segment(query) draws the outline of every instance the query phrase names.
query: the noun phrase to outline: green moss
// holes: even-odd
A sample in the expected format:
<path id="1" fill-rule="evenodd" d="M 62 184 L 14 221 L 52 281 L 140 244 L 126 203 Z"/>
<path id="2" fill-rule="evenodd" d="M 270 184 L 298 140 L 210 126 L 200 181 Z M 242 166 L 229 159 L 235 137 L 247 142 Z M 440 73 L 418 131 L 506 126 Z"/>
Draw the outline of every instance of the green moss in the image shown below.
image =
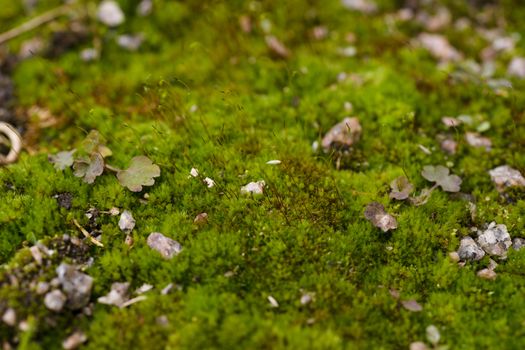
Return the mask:
<path id="1" fill-rule="evenodd" d="M 78 53 L 89 41 L 57 58 L 34 57 L 18 64 L 13 76 L 21 110 L 37 105 L 52 112 L 59 122 L 55 126 L 39 130 L 39 138 L 16 164 L 0 169 L 0 262 L 6 267 L 0 278 L 0 313 L 8 306 L 15 308 L 20 319 L 31 318 L 30 332 L 22 332 L 1 323 L 0 338 L 20 337 L 20 349 L 56 349 L 73 330 L 82 330 L 90 338 L 85 348 L 249 349 L 253 348 L 356 349 L 402 349 L 425 337 L 425 328 L 432 323 L 440 330 L 443 344 L 462 349 L 518 349 L 524 341 L 524 251 L 512 251 L 498 267 L 496 281 L 481 280 L 475 273 L 488 264 L 488 258 L 461 268 L 448 257 L 471 228 L 494 220 L 507 225 L 512 237 L 525 237 L 523 189 L 498 194 L 486 171 L 503 163 L 524 170 L 523 135 L 525 131 L 523 81 L 513 80 L 514 88 L 501 95 L 467 74 L 454 78 L 461 67 L 451 65 L 437 70 L 435 60 L 425 51 L 406 44 L 423 28 L 413 23 L 393 25 L 384 19 L 385 12 L 399 8 L 396 1 L 378 1 L 383 12 L 370 17 L 342 9 L 339 0 L 315 4 L 307 1 L 214 2 L 160 0 L 152 17 L 142 18 L 133 15 L 137 1 L 121 1 L 129 20 L 112 34 L 98 23 L 90 23 L 93 38 L 104 43 L 100 61 L 82 63 Z M 130 210 L 137 221 L 132 248 L 126 245 L 116 217 L 102 215 L 98 220 L 104 248 L 92 247 L 83 253 L 94 260 L 86 272 L 95 279 L 92 301 L 108 292 L 113 282 L 130 281 L 132 291 L 145 283 L 154 285 L 146 300 L 123 309 L 96 303 L 92 316 L 70 311 L 52 314 L 26 282 L 35 277 L 49 281 L 61 259 L 57 254 L 45 267 L 36 267 L 27 248 L 39 240 L 52 246 L 64 234 L 81 237 L 72 219 L 89 226 L 85 213 L 91 206 L 103 211 L 116 207 Z M 110 174 L 101 175 L 91 187 L 74 176 L 71 170 L 55 171 L 46 154 L 76 148 L 91 128 L 100 131 L 113 151 L 110 164 L 125 168 L 133 156 L 145 154 L 163 169 L 161 177 L 141 194 L 128 191 Z M 462 191 L 474 195 L 477 207 L 473 219 L 467 202 L 437 189 L 426 205 L 419 207 L 388 200 L 389 182 L 404 173 L 419 190 L 431 185 L 419 175 L 424 165 L 449 163 L 462 180 Z M 360 142 L 336 170 L 336 155 L 312 152 L 312 143 L 349 113 L 359 117 L 364 130 Z M 494 143 L 490 152 L 468 146 L 462 135 L 477 126 L 461 126 L 451 132 L 442 125 L 441 116 L 467 114 L 491 123 L 487 134 Z M 385 235 L 363 218 L 364 207 L 372 201 L 379 201 L 398 219 L 399 229 Z M 182 243 L 183 252 L 168 262 L 146 245 L 147 234 L 160 231 Z M 446 29 L 451 42 L 474 60 L 487 43 L 472 30 L 464 32 Z M 290 60 L 277 59 L 267 50 L 260 22 L 270 20 L 273 31 L 292 51 Z M 137 53 L 122 51 L 111 38 L 117 33 L 142 31 L 148 39 Z M 8 0 L 1 0 L 0 30 L 24 21 L 23 9 Z M 508 21 L 508 31 L 524 32 L 515 2 L 504 1 L 501 8 Z M 262 197 L 240 196 L 240 186 L 262 179 L 268 184 Z M 450 134 L 459 144 L 457 155 L 445 155 L 439 148 L 439 134 Z M 421 313 L 406 311 L 388 290 L 398 289 L 402 300 L 415 299 L 424 307 Z M 344 40 L 348 32 L 356 33 L 356 57 L 342 58 L 337 50 L 350 44 Z M 211 189 L 188 175 L 193 166 L 218 184 Z M 331 33 L 321 42 L 311 38 L 312 27 L 325 24 Z M 240 15 L 250 16 L 255 27 L 251 33 L 243 33 L 237 24 Z M 67 192 L 73 197 L 71 210 L 60 207 L 54 195 Z M 473 16 L 468 8 L 446 0 L 456 16 Z M 195 215 L 207 211 L 210 221 L 201 227 L 192 223 Z M 23 288 L 14 287 L 8 276 L 19 272 Z M 57 1 L 41 1 L 37 13 L 54 6 Z M 314 301 L 304 306 L 299 300 L 304 293 L 310 293 Z M 505 72 L 509 56 L 496 66 L 499 75 Z M 169 283 L 176 285 L 168 295 L 159 293 Z M 276 298 L 280 307 L 272 309 L 267 296 Z M 517 43 L 516 54 L 524 54 L 523 40 Z M 26 36 L 9 43 L 16 50 Z M 271 158 L 283 161 L 279 166 L 265 164 Z M 46 39 L 52 30 L 45 26 L 40 33 Z M 421 151 L 419 144 L 433 151 L 429 156 Z M 345 111 L 345 102 L 352 102 L 353 112 Z M 36 117 L 28 125 L 38 130 Z M 348 78 L 337 81 L 343 71 Z"/>

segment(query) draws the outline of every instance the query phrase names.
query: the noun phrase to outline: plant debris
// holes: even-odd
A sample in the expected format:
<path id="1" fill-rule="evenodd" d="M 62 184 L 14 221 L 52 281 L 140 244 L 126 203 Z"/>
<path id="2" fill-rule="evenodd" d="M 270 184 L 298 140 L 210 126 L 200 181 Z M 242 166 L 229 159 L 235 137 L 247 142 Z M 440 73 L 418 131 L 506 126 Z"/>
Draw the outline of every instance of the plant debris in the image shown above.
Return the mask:
<path id="1" fill-rule="evenodd" d="M 131 159 L 131 164 L 128 169 L 117 172 L 117 177 L 122 186 L 126 187 L 133 192 L 138 192 L 142 191 L 143 186 L 152 186 L 155 182 L 155 178 L 160 176 L 160 170 L 159 166 L 154 164 L 147 156 L 138 156 Z"/>
<path id="2" fill-rule="evenodd" d="M 246 185 L 241 187 L 241 193 L 244 194 L 262 195 L 264 191 L 266 184 L 264 180 L 260 180 L 256 182 L 251 182 Z"/>
<path id="3" fill-rule="evenodd" d="M 421 174 L 424 178 L 431 182 L 435 182 L 435 186 L 440 186 L 444 191 L 451 192 L 459 192 L 462 181 L 460 177 L 456 175 L 450 175 L 450 170 L 443 166 L 440 165 L 436 166 L 425 166 L 422 171 Z"/>
<path id="4" fill-rule="evenodd" d="M 396 219 L 391 215 L 386 212 L 384 206 L 377 202 L 372 202 L 367 205 L 364 214 L 365 218 L 371 222 L 375 227 L 380 228 L 383 232 L 387 232 L 387 231 L 396 229 L 398 226 Z"/>
<path id="5" fill-rule="evenodd" d="M 49 161 L 54 165 L 55 169 L 60 170 L 64 170 L 72 166 L 74 162 L 74 159 L 73 154 L 77 151 L 74 149 L 70 151 L 64 151 L 56 153 L 58 154 L 48 156 Z"/>
<path id="6" fill-rule="evenodd" d="M 337 124 L 332 127 L 322 139 L 321 144 L 325 152 L 332 150 L 346 150 L 353 146 L 357 142 L 359 141 L 362 131 L 362 129 L 359 120 L 356 118 L 351 118 L 347 117 Z"/>
<path id="7" fill-rule="evenodd" d="M 177 255 L 182 251 L 182 247 L 179 242 L 176 241 L 157 232 L 153 232 L 148 236 L 147 241 L 148 246 L 153 249 L 157 251 L 166 259 L 170 259 Z"/>
<path id="8" fill-rule="evenodd" d="M 89 157 L 83 157 L 76 160 L 73 165 L 74 173 L 75 176 L 83 178 L 83 182 L 90 184 L 94 183 L 95 179 L 103 173 L 104 169 L 104 159 L 100 153 L 94 153 Z"/>
<path id="9" fill-rule="evenodd" d="M 389 196 L 392 199 L 400 200 L 404 200 L 408 198 L 413 191 L 414 187 L 405 176 L 400 176 L 391 182 L 390 186 L 392 190 Z"/>

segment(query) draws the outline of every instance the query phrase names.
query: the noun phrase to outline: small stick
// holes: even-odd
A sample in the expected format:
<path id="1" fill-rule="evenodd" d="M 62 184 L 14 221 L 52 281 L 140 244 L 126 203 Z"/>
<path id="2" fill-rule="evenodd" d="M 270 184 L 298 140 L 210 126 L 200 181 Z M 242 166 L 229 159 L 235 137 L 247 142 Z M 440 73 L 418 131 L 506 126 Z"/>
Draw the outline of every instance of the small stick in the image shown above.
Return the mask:
<path id="1" fill-rule="evenodd" d="M 81 226 L 76 219 L 73 219 L 73 222 L 82 233 L 87 238 L 94 244 L 100 247 L 104 247 L 104 245 L 100 242 L 90 235 L 90 233 Z"/>
<path id="2" fill-rule="evenodd" d="M 120 308 L 124 308 L 133 304 L 147 299 L 147 297 L 142 295 L 131 299 L 123 303 L 120 307 Z"/>
<path id="3" fill-rule="evenodd" d="M 0 34 L 0 45 L 22 34 L 32 30 L 63 15 L 67 14 L 71 8 L 71 4 L 65 4 L 42 14 L 24 23 L 19 26 Z"/>

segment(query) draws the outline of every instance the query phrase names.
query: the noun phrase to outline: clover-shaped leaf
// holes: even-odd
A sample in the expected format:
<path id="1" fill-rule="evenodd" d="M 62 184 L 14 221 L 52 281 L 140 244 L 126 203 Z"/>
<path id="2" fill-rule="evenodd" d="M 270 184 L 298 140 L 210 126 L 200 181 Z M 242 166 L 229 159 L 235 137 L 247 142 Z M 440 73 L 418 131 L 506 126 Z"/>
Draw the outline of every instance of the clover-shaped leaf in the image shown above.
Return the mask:
<path id="1" fill-rule="evenodd" d="M 74 175 L 78 177 L 82 177 L 84 182 L 91 184 L 95 181 L 96 177 L 100 176 L 104 170 L 104 159 L 100 153 L 93 153 L 89 158 L 85 157 L 80 158 L 75 161 L 73 165 Z"/>
<path id="2" fill-rule="evenodd" d="M 365 218 L 371 222 L 375 227 L 380 228 L 384 232 L 395 229 L 399 226 L 398 225 L 396 219 L 391 215 L 386 212 L 384 206 L 381 204 L 376 202 L 372 202 L 367 205 L 364 214 Z"/>
<path id="3" fill-rule="evenodd" d="M 82 143 L 82 147 L 85 152 L 89 154 L 96 153 L 100 153 L 102 157 L 106 158 L 107 157 L 112 155 L 112 151 L 105 145 L 106 141 L 104 137 L 96 130 L 91 130 Z"/>
<path id="4" fill-rule="evenodd" d="M 391 199 L 402 200 L 407 199 L 414 189 L 414 187 L 405 176 L 400 176 L 391 182 L 390 186 L 392 190 L 389 196 Z"/>
<path id="5" fill-rule="evenodd" d="M 420 195 L 412 197 L 409 200 L 412 204 L 416 206 L 420 206 L 426 204 L 428 201 L 432 193 L 433 189 L 434 188 L 424 188 L 423 190 L 422 188 Z"/>
<path id="6" fill-rule="evenodd" d="M 48 160 L 53 164 L 56 170 L 63 170 L 67 168 L 72 166 L 74 162 L 74 159 L 73 154 L 77 151 L 74 149 L 71 151 L 66 151 L 58 152 L 57 154 L 51 155 L 48 156 Z"/>
<path id="7" fill-rule="evenodd" d="M 145 156 L 137 156 L 132 159 L 130 167 L 126 170 L 122 170 L 117 173 L 117 177 L 121 185 L 126 187 L 133 192 L 138 192 L 142 191 L 142 186 L 152 186 L 155 182 L 154 178 L 160 176 L 160 169 L 158 165 L 153 164 L 149 158 Z"/>
<path id="8" fill-rule="evenodd" d="M 432 182 L 435 182 L 435 186 L 440 186 L 444 191 L 451 192 L 459 192 L 462 181 L 460 177 L 456 175 L 449 175 L 449 169 L 443 166 L 439 165 L 437 166 L 425 166 L 421 174 L 424 178 Z"/>

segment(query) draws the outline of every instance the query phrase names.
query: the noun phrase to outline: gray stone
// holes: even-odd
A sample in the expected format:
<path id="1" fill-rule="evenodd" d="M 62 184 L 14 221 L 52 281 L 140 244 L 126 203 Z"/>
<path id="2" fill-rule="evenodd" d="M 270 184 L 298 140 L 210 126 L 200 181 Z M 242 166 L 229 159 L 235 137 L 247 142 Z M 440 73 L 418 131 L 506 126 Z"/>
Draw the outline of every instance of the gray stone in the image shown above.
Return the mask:
<path id="1" fill-rule="evenodd" d="M 110 305 L 114 305 L 120 307 L 122 307 L 127 300 L 128 302 L 128 296 L 129 282 L 116 282 L 112 284 L 110 292 L 106 295 L 98 298 L 98 302 L 104 304 Z"/>
<path id="2" fill-rule="evenodd" d="M 63 349 L 68 350 L 72 350 L 77 348 L 82 344 L 87 341 L 87 337 L 84 333 L 80 331 L 76 331 L 63 341 L 62 344 Z"/>
<path id="3" fill-rule="evenodd" d="M 460 246 L 457 253 L 458 253 L 460 259 L 464 261 L 468 260 L 472 260 L 476 261 L 481 259 L 484 257 L 485 253 L 471 237 L 465 237 L 460 241 Z"/>
<path id="4" fill-rule="evenodd" d="M 12 308 L 8 308 L 4 313 L 2 317 L 2 321 L 9 326 L 15 326 L 16 324 L 16 313 L 14 309 Z"/>
<path id="5" fill-rule="evenodd" d="M 511 238 L 507 230 L 506 226 L 502 224 L 498 225 L 493 221 L 486 230 L 481 234 L 477 237 L 477 242 L 482 249 L 489 255 L 501 257 L 505 257 L 508 250 L 512 244 Z"/>
<path id="6" fill-rule="evenodd" d="M 57 275 L 63 290 L 67 296 L 68 302 L 67 307 L 73 310 L 81 309 L 88 304 L 91 295 L 91 291 L 93 283 L 93 278 L 86 274 L 78 271 L 77 267 L 63 263 L 56 268 Z"/>
<path id="7" fill-rule="evenodd" d="M 127 210 L 124 210 L 121 215 L 118 225 L 121 230 L 127 233 L 129 233 L 134 229 L 136 221 L 133 217 L 131 212 Z"/>
<path id="8" fill-rule="evenodd" d="M 117 43 L 120 47 L 129 51 L 137 51 L 140 47 L 142 43 L 144 38 L 141 34 L 135 35 L 125 34 L 117 37 Z"/>
<path id="9" fill-rule="evenodd" d="M 63 308 L 67 300 L 67 298 L 62 291 L 56 289 L 46 294 L 44 298 L 44 303 L 47 308 L 51 310 L 56 312 L 60 312 Z"/>
<path id="10" fill-rule="evenodd" d="M 506 188 L 510 187 L 514 187 L 525 186 L 525 179 L 519 171 L 508 166 L 509 165 L 503 165 L 495 168 L 489 171 L 489 174 L 496 187 L 497 190 L 501 192 Z"/>
<path id="11" fill-rule="evenodd" d="M 123 12 L 116 1 L 108 0 L 104 0 L 99 6 L 97 16 L 100 21 L 109 27 L 115 27 L 121 25 L 125 20 L 125 16 Z"/>
<path id="12" fill-rule="evenodd" d="M 333 126 L 323 138 L 321 144 L 326 153 L 332 149 L 339 150 L 345 150 L 349 148 L 355 144 L 359 139 L 362 132 L 362 128 L 357 118 L 352 118 L 346 117 L 341 122 Z"/>
<path id="13" fill-rule="evenodd" d="M 513 247 L 515 250 L 519 250 L 524 247 L 525 247 L 525 239 L 523 238 L 514 238 L 513 241 Z"/>
<path id="14" fill-rule="evenodd" d="M 153 249 L 159 252 L 165 259 L 170 259 L 177 255 L 182 251 L 182 247 L 179 242 L 176 241 L 157 232 L 153 232 L 148 236 L 147 241 L 148 246 Z"/>
<path id="15" fill-rule="evenodd" d="M 523 57 L 516 57 L 512 59 L 512 60 L 509 64 L 507 73 L 511 76 L 523 79 L 525 78 L 525 58 Z"/>
<path id="16" fill-rule="evenodd" d="M 264 188 L 266 184 L 264 180 L 262 180 L 255 182 L 251 182 L 246 185 L 241 187 L 241 193 L 244 194 L 248 194 L 259 195 L 263 194 L 264 190 Z"/>

